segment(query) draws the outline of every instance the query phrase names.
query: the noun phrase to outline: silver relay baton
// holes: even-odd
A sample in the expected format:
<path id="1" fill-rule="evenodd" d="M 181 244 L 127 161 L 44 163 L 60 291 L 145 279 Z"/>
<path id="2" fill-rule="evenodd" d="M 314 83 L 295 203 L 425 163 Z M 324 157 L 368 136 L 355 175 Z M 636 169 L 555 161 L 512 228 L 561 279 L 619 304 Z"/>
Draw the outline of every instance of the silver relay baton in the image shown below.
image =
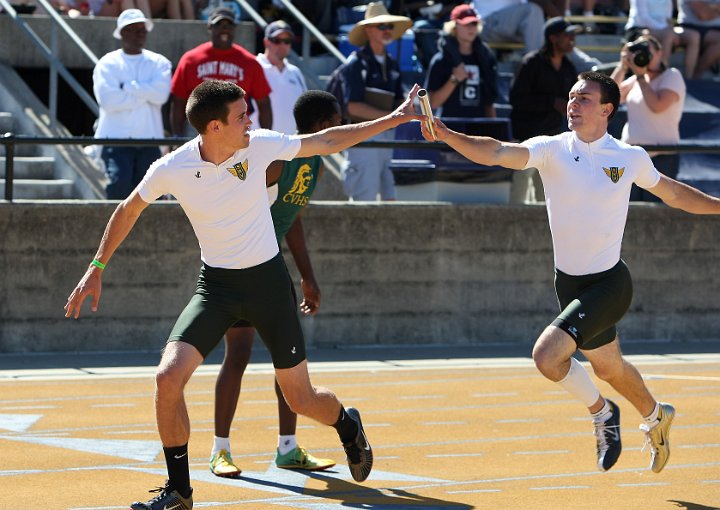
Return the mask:
<path id="1" fill-rule="evenodd" d="M 420 102 L 421 111 L 423 115 L 427 116 L 426 126 L 428 130 L 432 136 L 435 140 L 437 139 L 434 127 L 434 119 L 432 111 L 429 100 L 429 96 L 426 89 L 419 89 L 417 93 L 417 97 L 419 98 Z"/>

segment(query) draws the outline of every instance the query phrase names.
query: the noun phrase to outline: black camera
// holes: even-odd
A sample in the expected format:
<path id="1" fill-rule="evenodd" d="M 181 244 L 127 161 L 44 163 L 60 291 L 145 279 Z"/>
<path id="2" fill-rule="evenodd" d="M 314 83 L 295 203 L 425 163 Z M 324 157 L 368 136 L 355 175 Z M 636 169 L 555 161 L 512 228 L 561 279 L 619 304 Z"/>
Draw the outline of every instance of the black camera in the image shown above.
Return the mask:
<path id="1" fill-rule="evenodd" d="M 636 66 L 641 67 L 646 67 L 649 63 L 652 57 L 650 49 L 650 43 L 644 40 L 642 41 L 635 42 L 627 46 L 627 50 L 632 54 L 633 61 Z"/>

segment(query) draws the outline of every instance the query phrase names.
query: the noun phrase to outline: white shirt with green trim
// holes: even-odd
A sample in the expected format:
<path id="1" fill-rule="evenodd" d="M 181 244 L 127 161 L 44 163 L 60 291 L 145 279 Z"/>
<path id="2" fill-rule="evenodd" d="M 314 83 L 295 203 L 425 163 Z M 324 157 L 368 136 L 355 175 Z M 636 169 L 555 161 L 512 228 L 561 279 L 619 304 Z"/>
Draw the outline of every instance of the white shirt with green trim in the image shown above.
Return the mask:
<path id="1" fill-rule="evenodd" d="M 171 194 L 177 199 L 190 221 L 200 245 L 202 262 L 212 267 L 239 269 L 253 267 L 270 260 L 279 252 L 271 216 L 266 187 L 266 169 L 273 160 L 292 160 L 300 149 L 301 141 L 297 136 L 289 136 L 260 128 L 250 132 L 250 143 L 248 148 L 239 150 L 219 166 L 201 159 L 199 148 L 200 136 L 195 138 L 152 164 L 138 188 L 140 197 L 149 203 L 166 194 Z"/>
<path id="2" fill-rule="evenodd" d="M 620 259 L 622 239 L 627 218 L 630 190 L 633 183 L 645 189 L 651 188 L 659 182 L 660 176 L 644 149 L 624 143 L 607 134 L 592 143 L 582 142 L 573 131 L 554 136 L 543 136 L 532 138 L 522 143 L 531 153 L 526 167 L 538 169 L 543 182 L 550 227 L 553 241 L 555 265 L 560 271 L 572 275 L 594 274 L 612 268 Z"/>

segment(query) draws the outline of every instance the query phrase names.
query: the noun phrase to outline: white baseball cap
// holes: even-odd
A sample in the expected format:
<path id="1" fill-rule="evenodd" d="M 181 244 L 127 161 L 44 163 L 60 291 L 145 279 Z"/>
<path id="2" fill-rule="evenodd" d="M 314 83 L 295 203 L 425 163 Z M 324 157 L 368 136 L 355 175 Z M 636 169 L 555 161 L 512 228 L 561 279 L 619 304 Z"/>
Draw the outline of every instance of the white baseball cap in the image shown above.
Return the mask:
<path id="1" fill-rule="evenodd" d="M 148 32 L 152 31 L 154 24 L 150 19 L 146 18 L 144 14 L 140 9 L 125 9 L 117 19 L 117 26 L 113 33 L 113 37 L 117 39 L 121 39 L 120 33 L 122 29 L 131 24 L 144 22 Z"/>

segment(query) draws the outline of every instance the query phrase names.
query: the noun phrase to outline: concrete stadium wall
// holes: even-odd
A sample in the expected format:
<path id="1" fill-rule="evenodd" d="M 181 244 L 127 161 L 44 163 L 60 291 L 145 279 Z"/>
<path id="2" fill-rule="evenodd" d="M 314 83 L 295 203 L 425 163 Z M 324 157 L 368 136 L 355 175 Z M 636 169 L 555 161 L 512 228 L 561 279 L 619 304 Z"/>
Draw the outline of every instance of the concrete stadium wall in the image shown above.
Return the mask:
<path id="1" fill-rule="evenodd" d="M 313 320 L 304 320 L 310 346 L 393 344 L 479 344 L 491 342 L 531 342 L 558 312 L 552 285 L 551 241 L 544 207 L 394 203 L 390 204 L 353 204 L 334 202 L 312 202 L 304 218 L 309 247 L 323 294 L 321 311 Z M 87 302 L 79 321 L 64 319 L 63 305 L 95 252 L 104 227 L 116 204 L 110 202 L 0 202 L 0 352 L 160 349 L 176 317 L 192 293 L 200 263 L 197 243 L 188 221 L 176 203 L 158 203 L 148 208 L 105 272 L 99 311 L 92 315 Z M 720 338 L 720 218 L 693 216 L 661 206 L 633 205 L 626 233 L 624 256 L 634 275 L 635 298 L 630 312 L 620 325 L 625 339 L 707 340 Z"/>

